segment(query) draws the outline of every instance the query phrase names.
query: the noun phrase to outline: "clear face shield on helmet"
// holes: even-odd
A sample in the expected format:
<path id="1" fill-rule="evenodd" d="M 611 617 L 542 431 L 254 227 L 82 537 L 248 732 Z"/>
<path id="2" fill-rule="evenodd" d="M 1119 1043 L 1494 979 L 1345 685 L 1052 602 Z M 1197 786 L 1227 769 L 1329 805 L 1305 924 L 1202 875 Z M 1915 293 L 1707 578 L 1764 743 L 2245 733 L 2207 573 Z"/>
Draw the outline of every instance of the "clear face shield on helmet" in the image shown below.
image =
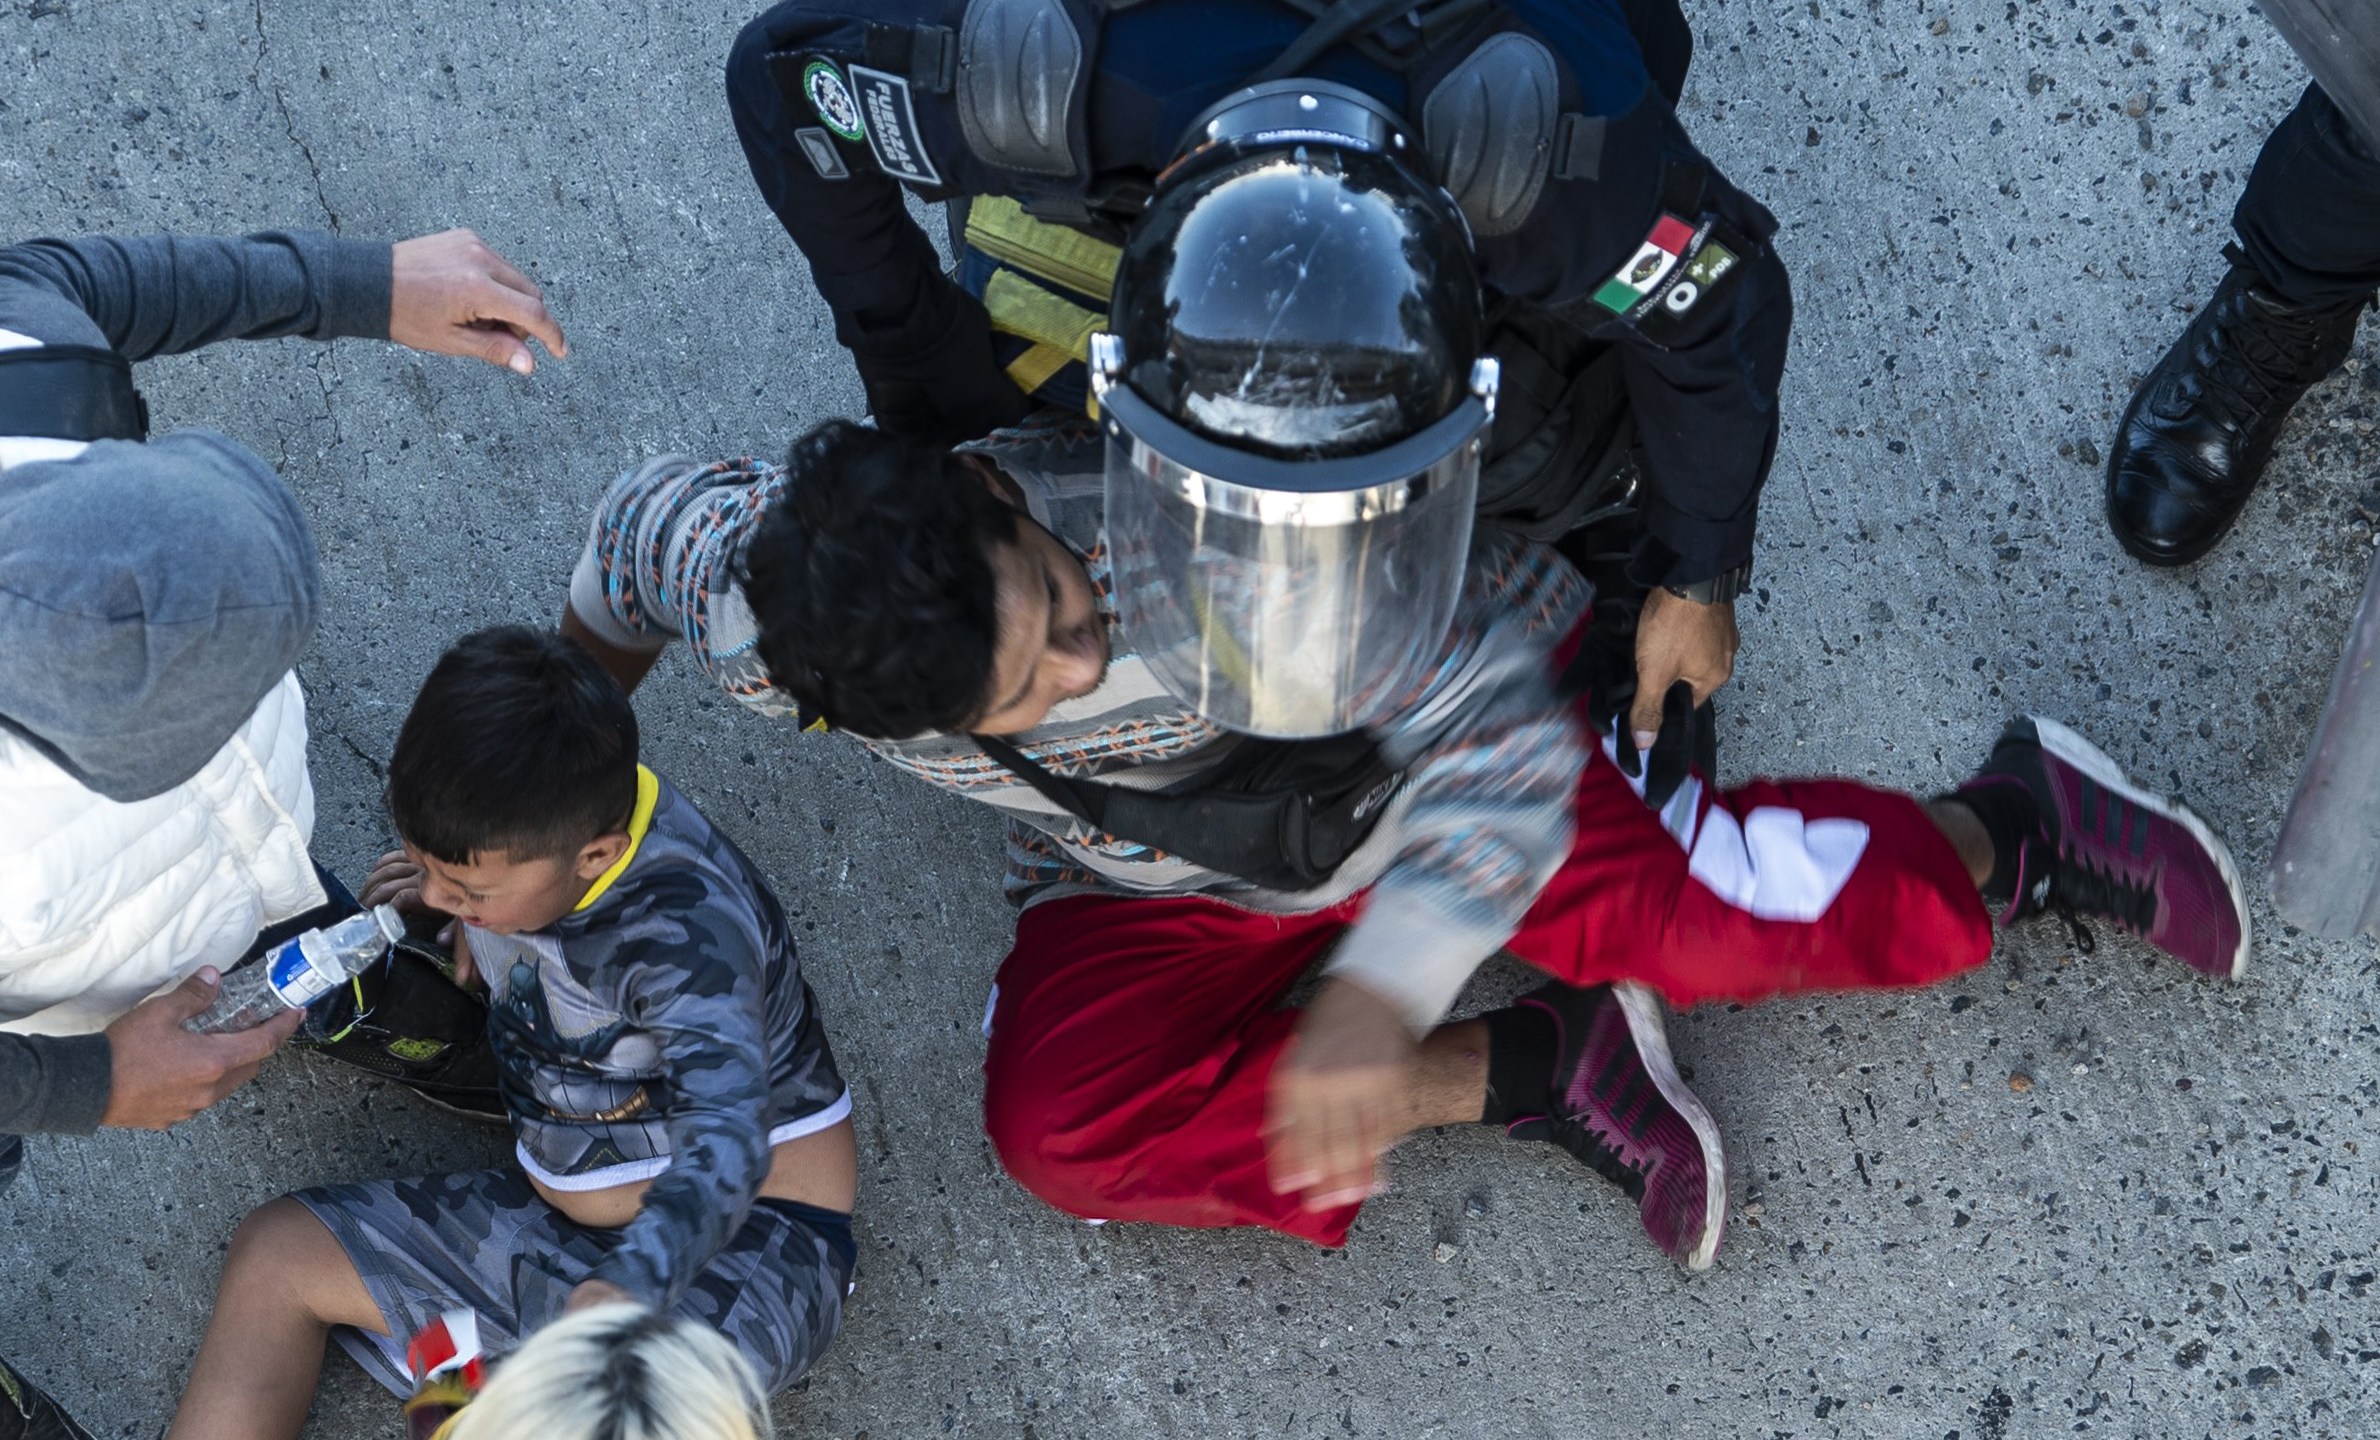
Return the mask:
<path id="1" fill-rule="evenodd" d="M 1190 431 L 1122 382 L 1126 359 L 1120 337 L 1100 334 L 1091 343 L 1092 383 L 1106 437 L 1106 518 L 1119 618 L 1133 646 L 1167 688 L 1217 724 L 1258 735 L 1298 739 L 1344 733 L 1381 720 L 1417 697 L 1437 662 L 1463 583 L 1482 456 L 1497 397 L 1497 362 L 1482 357 L 1470 369 L 1468 394 L 1443 418 L 1381 449 L 1329 459 L 1285 459 L 1253 454 Z"/>

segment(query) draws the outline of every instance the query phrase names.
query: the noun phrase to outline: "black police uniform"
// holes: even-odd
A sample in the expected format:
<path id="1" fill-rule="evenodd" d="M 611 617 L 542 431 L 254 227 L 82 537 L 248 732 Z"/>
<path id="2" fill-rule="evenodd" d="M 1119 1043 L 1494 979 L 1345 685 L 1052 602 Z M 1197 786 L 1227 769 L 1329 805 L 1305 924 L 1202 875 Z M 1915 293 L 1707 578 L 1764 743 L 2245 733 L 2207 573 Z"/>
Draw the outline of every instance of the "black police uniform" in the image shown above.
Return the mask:
<path id="1" fill-rule="evenodd" d="M 1286 0 L 787 0 L 744 29 L 727 65 L 731 111 L 762 194 L 805 255 L 882 424 L 946 438 L 970 437 L 1022 417 L 1026 391 L 1056 401 L 1090 331 L 1102 326 L 1116 238 L 1200 112 L 1262 71 L 1308 30 L 1315 7 Z M 1768 211 L 1720 176 L 1689 140 L 1673 111 L 1692 42 L 1675 0 L 1430 0 L 1413 13 L 1323 52 L 1296 73 L 1364 90 L 1415 122 L 1428 171 L 1463 203 L 1492 300 L 1537 307 L 1616 349 L 1648 483 L 1639 504 L 1652 541 L 1641 581 L 1685 585 L 1733 572 L 1750 561 L 1758 495 L 1772 460 L 1791 302 Z M 974 196 L 958 285 L 904 205 L 903 184 L 928 201 Z"/>
<path id="2" fill-rule="evenodd" d="M 2380 287 L 2380 158 L 2318 85 L 2309 85 L 2297 106 L 2268 137 L 2234 213 L 2234 227 L 2250 263 L 2275 293 L 2292 304 L 2313 307 L 2367 297 Z"/>

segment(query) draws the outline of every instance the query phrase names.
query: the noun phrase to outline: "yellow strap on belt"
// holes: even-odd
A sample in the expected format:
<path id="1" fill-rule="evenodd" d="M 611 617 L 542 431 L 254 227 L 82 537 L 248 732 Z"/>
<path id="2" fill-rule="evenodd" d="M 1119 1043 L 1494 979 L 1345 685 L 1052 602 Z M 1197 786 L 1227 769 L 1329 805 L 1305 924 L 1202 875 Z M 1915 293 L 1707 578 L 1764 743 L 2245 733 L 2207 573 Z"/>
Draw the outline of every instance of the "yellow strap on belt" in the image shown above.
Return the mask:
<path id="1" fill-rule="evenodd" d="M 1074 359 L 1068 352 L 1048 344 L 1036 344 L 1005 366 L 1005 372 L 1015 385 L 1030 396 Z"/>
<path id="2" fill-rule="evenodd" d="M 1087 360 L 1089 336 L 1106 326 L 1106 317 L 1062 298 L 1009 270 L 994 270 L 986 285 L 983 300 L 995 330 L 1017 335 L 1062 352 L 1076 361 Z"/>
<path id="3" fill-rule="evenodd" d="M 1111 293 L 1121 249 L 1076 231 L 1032 219 L 1015 200 L 1005 197 L 979 196 L 970 201 L 965 236 L 966 242 L 1004 264 L 1087 297 L 1104 297 Z"/>

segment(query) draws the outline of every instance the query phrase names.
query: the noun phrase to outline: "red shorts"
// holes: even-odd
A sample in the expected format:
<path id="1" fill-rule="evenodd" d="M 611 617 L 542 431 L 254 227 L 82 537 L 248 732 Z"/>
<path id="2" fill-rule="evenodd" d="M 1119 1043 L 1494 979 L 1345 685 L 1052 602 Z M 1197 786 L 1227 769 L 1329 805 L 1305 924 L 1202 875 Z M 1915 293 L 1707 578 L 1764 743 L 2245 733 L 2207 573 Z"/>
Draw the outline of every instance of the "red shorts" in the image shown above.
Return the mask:
<path id="1" fill-rule="evenodd" d="M 986 1068 L 986 1130 L 1018 1183 L 1058 1209 L 1081 1216 L 1196 1226 L 1261 1225 L 1325 1244 L 1341 1244 L 1357 1207 L 1315 1213 L 1269 1187 L 1260 1130 L 1270 1069 L 1299 1017 L 1279 1000 L 1359 914 L 1362 897 L 1325 911 L 1285 916 L 1249 912 L 1209 898 L 1097 896 L 1053 900 L 1026 910 L 1000 973 Z M 1578 785 L 1575 848 L 1507 944 L 1523 961 L 1571 985 L 1634 979 L 1657 988 L 1676 1006 L 1805 991 L 1897 988 L 1930 985 L 1985 962 L 1992 946 L 1991 921 L 1961 860 L 1915 800 L 1846 781 L 1756 782 L 1722 794 L 1697 786 L 1656 816 L 1612 761 L 1596 754 Z"/>

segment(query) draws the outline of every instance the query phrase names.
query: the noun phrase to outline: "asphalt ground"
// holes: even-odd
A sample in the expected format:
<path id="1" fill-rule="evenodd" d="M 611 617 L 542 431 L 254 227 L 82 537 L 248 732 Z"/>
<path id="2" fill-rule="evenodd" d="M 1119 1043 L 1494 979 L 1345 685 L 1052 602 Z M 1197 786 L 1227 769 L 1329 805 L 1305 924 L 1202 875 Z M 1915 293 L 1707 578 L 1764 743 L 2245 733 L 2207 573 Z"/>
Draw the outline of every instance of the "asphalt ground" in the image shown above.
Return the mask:
<path id="1" fill-rule="evenodd" d="M 2215 988 L 2113 936 L 2085 958 L 2051 925 L 2005 939 L 1991 967 L 1929 993 L 1808 998 L 1680 1016 L 1672 1040 L 1727 1132 L 1735 1203 L 1718 1267 L 1687 1277 L 1651 1251 L 1616 1192 L 1556 1152 L 1469 1129 L 1414 1139 L 1342 1253 L 1259 1234 L 1086 1227 L 1038 1206 L 1002 1177 L 979 1131 L 978 1018 L 1007 934 L 993 820 L 825 740 L 742 715 L 672 659 L 638 697 L 652 761 L 744 843 L 800 916 L 808 968 L 859 1096 L 861 1284 L 834 1355 L 779 1410 L 788 1436 L 1195 1436 L 2366 1436 L 2380 1430 L 2374 1123 L 2380 1111 L 2372 942 L 2316 943 L 2288 932 L 2261 898 L 2272 843 L 2372 550 L 2374 341 L 2303 405 L 2237 535 L 2200 566 L 2153 574 L 2123 558 L 2100 519 L 2102 457 L 2128 391 L 2221 277 L 2229 211 L 2263 136 L 2303 83 L 2291 53 L 2241 4 L 1697 0 L 1700 49 L 1683 115 L 1720 166 L 1779 214 L 1799 312 L 1739 678 L 1722 699 L 1726 775 L 1837 772 L 1928 793 L 1960 778 L 2014 711 L 2060 716 L 2226 832 L 2257 895 L 2258 952 L 2243 984 Z M 720 62 L 750 0 L 581 0 L 565 7 L 422 0 L 0 0 L 0 235 L 316 226 L 390 238 L 467 223 L 543 281 L 575 350 L 528 380 L 365 342 L 232 346 L 144 367 L 159 425 L 219 425 L 277 461 L 314 518 L 328 580 L 327 622 L 308 661 L 320 859 L 353 876 L 386 844 L 377 771 L 415 684 L 447 639 L 494 620 L 550 621 L 599 488 L 648 453 L 765 454 L 861 398 L 798 259 L 746 179 L 721 99 Z M 499 1163 L 503 1140 L 324 1063 L 286 1056 L 229 1104 L 172 1132 L 39 1142 L 0 1211 L 0 1346 L 106 1437 L 160 1433 L 205 1320 L 225 1241 L 247 1207 L 304 1183 Z M 335 1357 L 310 1434 L 392 1434 L 395 1404 Z M 1484 1005 L 1524 980 L 1496 966 L 1465 1001 Z"/>

